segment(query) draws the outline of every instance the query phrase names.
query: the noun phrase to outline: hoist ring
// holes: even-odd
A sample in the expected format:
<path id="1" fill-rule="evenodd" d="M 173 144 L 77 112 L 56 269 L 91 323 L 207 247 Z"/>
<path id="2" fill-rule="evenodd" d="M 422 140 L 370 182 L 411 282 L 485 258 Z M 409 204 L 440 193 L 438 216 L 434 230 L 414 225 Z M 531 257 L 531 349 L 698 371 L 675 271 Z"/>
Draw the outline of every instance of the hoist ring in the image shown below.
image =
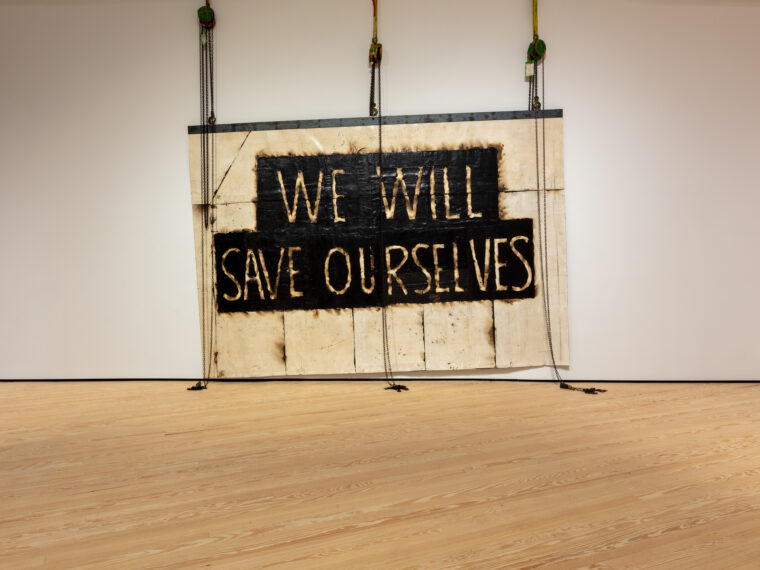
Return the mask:
<path id="1" fill-rule="evenodd" d="M 547 49 L 546 43 L 542 40 L 537 37 L 531 42 L 527 51 L 527 55 L 528 61 L 534 62 L 541 60 L 545 56 Z"/>
<path id="2" fill-rule="evenodd" d="M 215 25 L 215 17 L 213 9 L 209 5 L 205 5 L 198 9 L 198 13 L 199 21 L 202 27 L 206 29 L 212 29 Z"/>
<path id="3" fill-rule="evenodd" d="M 381 63 L 382 57 L 382 44 L 373 41 L 370 47 L 369 54 L 369 65 L 377 65 Z"/>

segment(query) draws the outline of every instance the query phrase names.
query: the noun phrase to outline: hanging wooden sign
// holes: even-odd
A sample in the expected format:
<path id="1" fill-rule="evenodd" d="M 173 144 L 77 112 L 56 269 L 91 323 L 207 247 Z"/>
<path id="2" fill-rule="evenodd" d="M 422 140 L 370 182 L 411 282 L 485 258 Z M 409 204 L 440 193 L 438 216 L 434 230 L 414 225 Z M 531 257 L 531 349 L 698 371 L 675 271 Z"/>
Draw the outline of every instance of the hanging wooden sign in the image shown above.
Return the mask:
<path id="1" fill-rule="evenodd" d="M 215 127 L 216 167 L 209 204 L 203 204 L 200 176 L 200 127 L 190 127 L 190 155 L 203 346 L 209 377 L 249 377 L 383 372 L 383 306 L 391 368 L 396 371 L 526 367 L 550 364 L 543 286 L 547 285 L 556 364 L 568 364 L 562 127 L 562 111 L 545 111 L 538 116 L 526 112 L 384 118 L 381 153 L 377 118 L 223 125 Z M 546 239 L 546 277 L 542 272 L 541 239 Z"/>

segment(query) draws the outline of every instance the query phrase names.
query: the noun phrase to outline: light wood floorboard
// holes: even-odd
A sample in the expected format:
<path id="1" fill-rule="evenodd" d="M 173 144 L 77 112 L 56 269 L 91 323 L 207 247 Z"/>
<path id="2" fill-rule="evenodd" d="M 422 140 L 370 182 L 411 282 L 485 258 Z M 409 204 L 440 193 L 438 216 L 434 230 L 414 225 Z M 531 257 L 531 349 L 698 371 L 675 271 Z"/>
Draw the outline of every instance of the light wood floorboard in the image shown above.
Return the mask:
<path id="1" fill-rule="evenodd" d="M 121 382 L 0 383 L 0 568 L 168 568 L 350 568 L 480 568 L 759 568 L 760 551 L 760 384 L 607 384 L 608 393 L 594 396 L 561 390 L 552 384 L 485 382 L 408 382 L 409 393 L 385 391 L 381 382 L 214 383 L 204 392 L 186 392 L 187 382 Z"/>

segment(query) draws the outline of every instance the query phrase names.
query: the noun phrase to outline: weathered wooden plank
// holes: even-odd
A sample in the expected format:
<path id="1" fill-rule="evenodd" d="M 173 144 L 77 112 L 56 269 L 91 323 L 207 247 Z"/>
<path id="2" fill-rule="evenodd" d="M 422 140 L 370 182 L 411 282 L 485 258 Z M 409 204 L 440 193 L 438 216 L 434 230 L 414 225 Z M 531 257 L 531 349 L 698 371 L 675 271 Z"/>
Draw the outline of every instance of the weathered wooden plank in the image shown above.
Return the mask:
<path id="1" fill-rule="evenodd" d="M 201 347 L 204 365 L 203 375 L 208 375 L 215 377 L 215 370 L 209 368 L 209 363 L 213 333 L 213 321 L 212 317 L 214 312 L 213 292 L 214 286 L 212 278 L 213 268 L 211 250 L 211 226 L 206 225 L 204 219 L 204 205 L 192 205 L 196 259 L 196 278 L 198 294 L 199 320 L 201 339 Z"/>
<path id="2" fill-rule="evenodd" d="M 528 120 L 511 121 L 505 127 L 508 131 L 503 133 L 504 177 L 504 190 L 515 191 L 537 189 L 536 157 L 538 152 L 538 157 L 540 185 L 544 188 L 544 174 L 546 189 L 564 189 L 563 119 L 529 119 Z M 546 153 L 546 171 L 543 170 L 544 149 Z M 546 147 L 543 146 L 544 130 L 546 134 Z M 536 132 L 538 136 L 538 148 L 536 144 Z"/>
<path id="3" fill-rule="evenodd" d="M 488 301 L 459 303 L 440 303 L 424 305 L 424 321 L 426 370 L 445 370 L 493 368 L 495 364 L 494 347 L 492 302 Z"/>
<path id="4" fill-rule="evenodd" d="M 211 189 L 217 196 L 217 201 L 221 201 L 218 190 L 226 173 L 230 168 L 241 156 L 245 156 L 240 147 L 247 137 L 247 132 L 232 132 L 230 133 L 218 133 L 213 135 L 216 148 L 216 166 L 215 179 Z M 189 140 L 190 174 L 192 204 L 202 204 L 201 187 L 201 135 L 190 135 Z M 234 186 L 228 183 L 228 187 Z M 246 185 L 249 189 L 251 185 Z"/>
<path id="5" fill-rule="evenodd" d="M 547 239 L 549 254 L 549 275 L 551 280 L 549 285 L 552 335 L 556 365 L 570 366 L 568 303 L 568 279 L 566 249 L 565 192 L 550 193 L 547 203 Z"/>
<path id="6" fill-rule="evenodd" d="M 215 219 L 214 228 L 216 232 L 221 233 L 250 230 L 255 227 L 256 221 L 256 203 L 250 201 L 216 205 L 213 209 L 214 221 Z"/>
<path id="7" fill-rule="evenodd" d="M 496 346 L 496 367 L 501 368 L 550 365 L 552 361 L 548 348 L 546 320 L 543 296 L 544 280 L 539 257 L 539 245 L 541 238 L 537 222 L 538 200 L 543 208 L 543 193 L 539 197 L 535 191 L 503 192 L 501 204 L 508 218 L 521 218 L 528 217 L 534 219 L 534 234 L 536 241 L 535 268 L 536 298 L 514 301 L 494 300 L 494 315 Z M 552 337 L 556 365 L 569 365 L 569 349 L 567 311 L 567 274 L 565 252 L 564 191 L 548 191 L 546 195 L 546 222 L 548 254 L 550 306 Z"/>
<path id="8" fill-rule="evenodd" d="M 281 376 L 286 374 L 285 357 L 284 319 L 282 312 L 266 311 L 268 312 L 221 313 L 216 316 L 215 339 L 216 350 L 215 367 L 218 378 L 243 378 L 267 376 Z"/>
<path id="9" fill-rule="evenodd" d="M 387 338 L 392 371 L 413 371 L 425 369 L 425 352 L 422 305 L 397 305 L 386 308 Z M 382 309 L 378 307 L 354 309 L 354 324 L 356 367 L 356 373 L 369 373 L 384 371 L 384 354 L 382 328 Z"/>
<path id="10" fill-rule="evenodd" d="M 292 311 L 284 311 L 286 368 L 287 375 L 326 374 L 348 374 L 354 372 L 354 345 L 353 312 L 350 308 L 342 310 Z"/>

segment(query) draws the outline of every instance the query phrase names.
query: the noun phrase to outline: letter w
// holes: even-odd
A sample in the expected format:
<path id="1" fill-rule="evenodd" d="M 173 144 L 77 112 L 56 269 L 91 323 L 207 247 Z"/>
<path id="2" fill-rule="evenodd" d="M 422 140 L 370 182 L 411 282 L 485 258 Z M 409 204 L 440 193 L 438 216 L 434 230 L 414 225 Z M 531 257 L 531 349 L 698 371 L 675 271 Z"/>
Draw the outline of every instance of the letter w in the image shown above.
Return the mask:
<path id="1" fill-rule="evenodd" d="M 323 172 L 320 170 L 316 197 L 313 206 L 309 199 L 304 178 L 303 172 L 299 171 L 295 185 L 295 189 L 292 204 L 292 209 L 289 205 L 281 171 L 279 169 L 277 174 L 289 223 L 294 223 L 296 219 L 298 202 L 300 194 L 303 193 L 306 203 L 308 215 L 311 223 L 316 223 L 321 197 L 323 178 Z"/>
<path id="2" fill-rule="evenodd" d="M 416 186 L 413 198 L 413 200 L 410 200 L 402 168 L 397 168 L 396 177 L 393 185 L 391 202 L 389 206 L 385 185 L 379 165 L 376 170 L 380 185 L 382 197 L 384 204 L 386 219 L 393 219 L 395 214 L 396 206 L 396 197 L 399 190 L 399 185 L 405 199 L 407 215 L 409 220 L 415 220 L 417 211 L 419 195 L 420 196 L 423 167 L 419 167 Z"/>

